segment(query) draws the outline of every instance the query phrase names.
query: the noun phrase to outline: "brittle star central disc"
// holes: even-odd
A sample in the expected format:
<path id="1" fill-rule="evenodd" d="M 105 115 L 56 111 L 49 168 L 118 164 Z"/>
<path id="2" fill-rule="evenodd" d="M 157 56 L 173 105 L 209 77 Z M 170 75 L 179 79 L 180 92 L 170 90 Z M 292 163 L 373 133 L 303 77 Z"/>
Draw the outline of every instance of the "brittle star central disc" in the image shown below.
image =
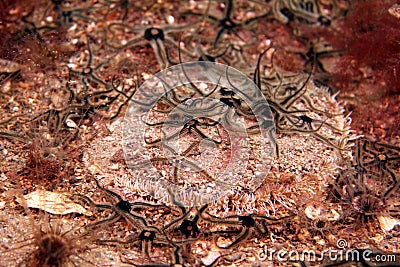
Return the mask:
<path id="1" fill-rule="evenodd" d="M 125 117 L 123 143 L 124 152 L 127 164 L 134 172 L 138 183 L 152 184 L 157 193 L 184 206 L 200 205 L 216 200 L 239 185 L 254 191 L 260 185 L 269 169 L 271 161 L 275 154 L 275 130 L 271 112 L 266 101 L 255 84 L 243 74 L 233 68 L 220 64 L 208 62 L 193 62 L 174 66 L 158 73 L 141 86 L 132 99 Z"/>
<path id="2" fill-rule="evenodd" d="M 231 156 L 231 138 L 234 137 L 234 133 L 229 133 L 226 129 L 224 123 L 220 121 L 221 114 L 220 113 L 224 108 L 224 104 L 217 99 L 207 98 L 197 98 L 187 100 L 181 104 L 177 105 L 168 115 L 159 130 L 160 138 L 160 147 L 162 147 L 162 157 L 154 157 L 150 160 L 154 163 L 168 162 L 168 164 L 174 168 L 167 173 L 164 168 L 162 175 L 165 178 L 169 176 L 168 180 L 175 184 L 185 188 L 195 185 L 205 185 L 208 183 L 214 183 L 219 171 L 225 169 L 229 163 Z M 201 103 L 202 109 L 215 109 L 215 114 L 205 114 L 201 117 L 195 116 L 199 112 L 196 103 Z M 249 152 L 243 148 L 240 153 L 245 154 Z M 246 131 L 242 127 L 241 132 Z"/>

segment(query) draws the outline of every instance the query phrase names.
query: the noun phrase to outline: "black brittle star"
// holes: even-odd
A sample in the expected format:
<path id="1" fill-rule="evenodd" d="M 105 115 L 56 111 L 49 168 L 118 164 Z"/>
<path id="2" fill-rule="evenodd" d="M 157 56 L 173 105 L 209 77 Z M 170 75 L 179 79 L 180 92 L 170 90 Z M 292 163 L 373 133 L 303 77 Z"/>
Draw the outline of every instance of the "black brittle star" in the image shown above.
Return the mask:
<path id="1" fill-rule="evenodd" d="M 228 0 L 225 7 L 224 12 L 224 16 L 221 18 L 216 17 L 209 14 L 203 14 L 189 11 L 184 13 L 184 15 L 193 15 L 201 18 L 203 17 L 207 20 L 217 25 L 218 29 L 219 29 L 217 33 L 214 41 L 212 46 L 216 47 L 222 36 L 226 32 L 230 32 L 237 36 L 240 40 L 244 41 L 239 34 L 238 29 L 240 28 L 247 27 L 252 24 L 259 19 L 266 17 L 271 14 L 267 11 L 265 14 L 251 18 L 241 22 L 237 21 L 232 18 L 234 10 L 233 0 Z"/>

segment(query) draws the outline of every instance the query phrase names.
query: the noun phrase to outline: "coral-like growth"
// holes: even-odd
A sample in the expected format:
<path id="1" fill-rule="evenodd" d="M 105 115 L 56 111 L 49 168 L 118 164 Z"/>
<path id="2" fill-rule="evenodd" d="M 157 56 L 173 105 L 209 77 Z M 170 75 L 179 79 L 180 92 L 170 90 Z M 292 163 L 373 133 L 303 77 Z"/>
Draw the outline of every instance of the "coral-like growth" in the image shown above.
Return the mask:
<path id="1" fill-rule="evenodd" d="M 60 174 L 61 170 L 61 164 L 59 160 L 51 156 L 48 152 L 42 151 L 34 143 L 28 146 L 27 159 L 25 169 L 28 175 L 36 181 L 41 180 L 51 180 L 55 178 Z"/>
<path id="2" fill-rule="evenodd" d="M 387 93 L 398 91 L 400 84 L 399 78 L 400 74 L 400 30 L 400 20 L 388 12 L 395 1 L 385 0 L 359 0 L 351 2 L 347 15 L 334 33 L 327 38 L 336 49 L 344 49 L 345 53 L 338 64 L 334 79 L 337 84 L 347 85 L 353 79 L 362 73 L 366 77 L 370 77 L 379 83 L 385 84 Z"/>
<path id="3" fill-rule="evenodd" d="M 36 70 L 46 70 L 50 68 L 55 68 L 55 62 L 62 60 L 65 55 L 71 52 L 66 44 L 66 40 L 64 37 L 66 32 L 64 28 L 60 27 L 56 29 L 50 26 L 37 26 L 44 23 L 41 20 L 40 22 L 32 21 L 35 16 L 35 4 L 21 0 L 19 1 L 2 1 L 0 4 L 0 39 L 2 39 L 2 43 L 0 46 L 0 58 L 16 62 Z"/>

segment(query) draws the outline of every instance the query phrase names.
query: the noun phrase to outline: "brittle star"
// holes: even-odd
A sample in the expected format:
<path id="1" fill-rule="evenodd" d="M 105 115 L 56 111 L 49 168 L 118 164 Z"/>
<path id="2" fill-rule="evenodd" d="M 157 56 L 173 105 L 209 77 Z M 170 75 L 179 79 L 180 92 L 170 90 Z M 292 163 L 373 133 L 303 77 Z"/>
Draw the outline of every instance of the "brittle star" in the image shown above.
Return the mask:
<path id="1" fill-rule="evenodd" d="M 189 11 L 184 13 L 184 15 L 192 15 L 200 17 L 204 17 L 207 20 L 213 23 L 217 24 L 219 29 L 215 38 L 213 45 L 213 47 L 217 47 L 218 42 L 221 40 L 222 35 L 226 32 L 230 32 L 237 36 L 240 40 L 244 41 L 237 31 L 238 28 L 242 28 L 247 27 L 251 25 L 259 19 L 264 18 L 270 15 L 272 11 L 268 11 L 268 12 L 259 16 L 254 17 L 241 22 L 234 20 L 232 17 L 234 10 L 233 0 L 226 1 L 226 6 L 224 12 L 224 16 L 221 18 L 216 17 L 209 14 L 203 14 Z"/>
<path id="2" fill-rule="evenodd" d="M 176 32 L 181 32 L 189 29 L 193 27 L 197 22 L 184 25 L 178 25 L 174 26 L 168 25 L 163 25 L 147 27 L 142 27 L 138 26 L 134 27 L 130 27 L 125 24 L 121 23 L 114 22 L 109 24 L 108 29 L 111 34 L 111 40 L 106 41 L 109 46 L 117 50 L 121 50 L 135 46 L 142 46 L 148 43 L 152 48 L 155 56 L 159 64 L 161 69 L 165 69 L 173 63 L 170 58 L 167 50 L 166 43 L 170 44 L 177 49 L 180 49 L 176 42 L 168 36 L 169 33 Z M 115 40 L 117 37 L 117 31 L 122 31 L 124 32 L 129 31 L 135 34 L 135 37 L 127 41 L 123 41 L 119 44 L 115 44 Z"/>
<path id="3" fill-rule="evenodd" d="M 150 159 L 150 163 L 166 162 L 173 165 L 173 181 L 176 185 L 178 182 L 178 172 L 184 168 L 188 168 L 205 176 L 208 181 L 213 181 L 214 179 L 208 172 L 198 165 L 193 161 L 187 158 L 189 157 L 187 156 L 194 155 L 193 150 L 200 145 L 201 141 L 195 141 L 187 148 L 182 152 L 178 152 L 173 148 L 167 145 L 168 144 L 163 144 L 163 147 L 168 150 L 171 156 L 159 157 L 154 157 Z M 140 162 L 137 164 L 131 165 L 130 168 L 136 168 L 149 163 L 148 161 L 144 162 Z"/>

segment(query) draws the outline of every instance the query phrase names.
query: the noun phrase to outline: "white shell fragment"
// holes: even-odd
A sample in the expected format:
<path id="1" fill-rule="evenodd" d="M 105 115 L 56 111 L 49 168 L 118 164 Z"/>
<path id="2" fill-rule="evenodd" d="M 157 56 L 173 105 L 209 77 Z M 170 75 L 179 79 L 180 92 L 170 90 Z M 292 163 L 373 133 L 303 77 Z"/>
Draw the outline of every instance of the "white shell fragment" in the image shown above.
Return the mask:
<path id="1" fill-rule="evenodd" d="M 308 218 L 314 220 L 319 217 L 321 216 L 322 212 L 323 211 L 319 208 L 314 207 L 316 206 L 310 205 L 305 208 L 305 213 Z"/>
<path id="2" fill-rule="evenodd" d="M 388 9 L 389 14 L 393 16 L 398 19 L 400 19 L 400 4 L 395 4 Z"/>
<path id="3" fill-rule="evenodd" d="M 221 258 L 221 253 L 217 251 L 211 251 L 207 256 L 202 258 L 201 260 L 204 265 L 208 266 L 215 262 L 220 256 Z"/>
<path id="4" fill-rule="evenodd" d="M 71 213 L 76 213 L 83 214 L 89 216 L 93 214 L 80 205 L 75 203 L 64 194 L 49 191 L 41 190 L 37 190 L 24 196 L 27 206 L 31 208 L 36 208 L 48 212 L 52 214 L 56 214 L 63 215 Z"/>
<path id="5" fill-rule="evenodd" d="M 380 215 L 382 216 L 377 216 L 380 226 L 382 230 L 382 231 L 387 232 L 391 231 L 396 225 L 400 225 L 400 220 L 387 215 L 385 216 Z"/>
<path id="6" fill-rule="evenodd" d="M 336 210 L 332 209 L 329 210 L 323 209 L 320 207 L 316 207 L 313 205 L 308 205 L 305 209 L 305 215 L 310 219 L 315 220 L 319 218 L 323 218 L 328 220 L 329 221 L 335 221 L 339 220 L 340 216 L 340 215 Z"/>

